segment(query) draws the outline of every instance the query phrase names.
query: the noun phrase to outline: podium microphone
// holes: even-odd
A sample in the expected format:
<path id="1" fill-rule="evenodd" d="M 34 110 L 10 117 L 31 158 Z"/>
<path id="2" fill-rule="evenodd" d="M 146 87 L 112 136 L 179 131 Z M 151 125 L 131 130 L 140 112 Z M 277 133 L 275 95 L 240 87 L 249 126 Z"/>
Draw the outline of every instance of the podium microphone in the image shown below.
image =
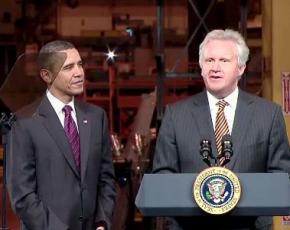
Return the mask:
<path id="1" fill-rule="evenodd" d="M 211 146 L 211 142 L 209 140 L 203 139 L 200 143 L 200 155 L 201 155 L 204 162 L 210 167 L 212 166 L 210 160 L 210 158 L 213 158 Z"/>
<path id="2" fill-rule="evenodd" d="M 222 139 L 222 152 L 221 156 L 219 160 L 219 165 L 222 166 L 226 165 L 230 160 L 233 154 L 232 144 L 231 137 L 229 134 L 226 134 Z"/>

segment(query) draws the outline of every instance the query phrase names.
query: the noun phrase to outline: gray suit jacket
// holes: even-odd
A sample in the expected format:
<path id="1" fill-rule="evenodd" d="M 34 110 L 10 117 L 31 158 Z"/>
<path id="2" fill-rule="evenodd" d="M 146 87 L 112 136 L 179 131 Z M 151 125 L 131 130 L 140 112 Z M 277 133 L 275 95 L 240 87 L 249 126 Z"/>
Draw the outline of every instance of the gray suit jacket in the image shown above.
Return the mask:
<path id="1" fill-rule="evenodd" d="M 254 96 L 240 90 L 237 105 L 231 137 L 232 137 L 233 149 L 234 154 L 226 167 L 235 172 L 271 172 L 284 171 L 290 173 L 290 160 L 289 145 L 283 116 L 281 108 L 277 105 L 262 98 Z M 207 96 L 205 90 L 195 96 L 167 107 L 158 136 L 157 141 L 153 165 L 153 173 L 198 173 L 207 167 L 200 155 L 200 141 L 203 139 L 211 140 L 213 155 L 217 155 L 214 133 Z M 204 221 L 208 223 L 211 221 Z M 186 225 L 189 227 L 190 223 Z"/>
<path id="2" fill-rule="evenodd" d="M 75 100 L 75 105 L 81 144 L 81 172 L 79 173 L 74 163 L 69 143 L 59 119 L 47 98 L 43 97 L 42 101 L 32 116 L 19 117 L 13 126 L 11 131 L 7 164 L 7 184 L 12 206 L 23 222 L 23 229 L 30 230 L 90 230 L 95 229 L 96 223 L 102 222 L 110 228 L 115 195 L 114 175 L 109 137 L 105 112 L 98 107 Z"/>

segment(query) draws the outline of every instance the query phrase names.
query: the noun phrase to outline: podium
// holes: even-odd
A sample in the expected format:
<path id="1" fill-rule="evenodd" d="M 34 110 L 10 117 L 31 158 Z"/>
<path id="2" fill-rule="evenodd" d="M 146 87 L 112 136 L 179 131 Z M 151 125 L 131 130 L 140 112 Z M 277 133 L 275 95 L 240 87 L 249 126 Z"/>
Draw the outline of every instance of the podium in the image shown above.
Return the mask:
<path id="1" fill-rule="evenodd" d="M 144 174 L 140 188 L 136 197 L 135 204 L 144 216 L 194 216 L 209 215 L 198 207 L 193 197 L 192 188 L 197 174 Z M 290 214 L 290 184 L 289 175 L 286 173 L 238 173 L 237 175 L 241 184 L 241 197 L 236 207 L 225 215 L 240 216 L 282 216 Z"/>

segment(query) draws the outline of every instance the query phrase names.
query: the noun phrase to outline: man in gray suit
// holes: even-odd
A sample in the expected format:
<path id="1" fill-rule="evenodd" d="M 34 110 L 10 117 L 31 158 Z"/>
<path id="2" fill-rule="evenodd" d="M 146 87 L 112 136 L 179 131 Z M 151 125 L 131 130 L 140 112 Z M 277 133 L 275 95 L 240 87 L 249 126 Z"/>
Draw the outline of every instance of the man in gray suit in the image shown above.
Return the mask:
<path id="1" fill-rule="evenodd" d="M 237 31 L 228 30 L 214 30 L 207 34 L 199 49 L 199 61 L 206 90 L 183 101 L 174 104 L 167 107 L 158 136 L 153 165 L 153 173 L 198 173 L 207 168 L 200 155 L 200 143 L 203 138 L 211 141 L 213 155 L 218 157 L 218 150 L 215 141 L 215 132 L 218 108 L 217 102 L 223 99 L 226 103 L 224 114 L 233 145 L 233 155 L 226 167 L 235 172 L 242 173 L 275 172 L 282 171 L 290 173 L 290 162 L 289 145 L 283 115 L 280 106 L 264 99 L 247 93 L 238 88 L 238 83 L 245 69 L 249 54 L 249 50 L 243 38 Z M 231 218 L 224 216 L 207 217 L 193 218 L 179 218 L 171 219 L 170 229 L 195 229 L 194 226 L 204 226 L 200 229 L 253 229 L 257 228 L 266 229 L 271 225 L 271 218 L 258 218 L 257 222 L 254 218 Z"/>
<path id="2" fill-rule="evenodd" d="M 34 111 L 31 115 L 19 116 L 12 128 L 11 133 L 10 151 L 7 160 L 7 175 L 8 189 L 13 209 L 22 220 L 22 229 L 29 230 L 110 230 L 112 212 L 114 205 L 115 193 L 114 174 L 106 114 L 101 108 L 78 100 L 74 97 L 84 92 L 84 72 L 81 59 L 78 51 L 71 43 L 64 41 L 53 41 L 43 46 L 39 54 L 40 75 L 47 85 L 47 91 Z M 63 108 L 68 108 L 68 112 Z"/>

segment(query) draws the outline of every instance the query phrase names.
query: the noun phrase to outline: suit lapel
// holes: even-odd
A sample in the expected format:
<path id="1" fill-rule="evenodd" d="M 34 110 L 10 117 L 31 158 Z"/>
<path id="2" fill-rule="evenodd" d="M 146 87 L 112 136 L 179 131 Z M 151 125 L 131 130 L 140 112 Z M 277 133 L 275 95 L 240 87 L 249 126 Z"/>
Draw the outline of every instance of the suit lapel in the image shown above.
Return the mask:
<path id="1" fill-rule="evenodd" d="M 84 177 L 86 171 L 88 159 L 89 152 L 90 136 L 90 128 L 92 124 L 92 122 L 89 118 L 88 114 L 86 113 L 86 109 L 79 103 L 76 100 L 75 105 L 78 123 L 79 133 L 80 137 L 81 151 L 81 177 L 83 181 Z"/>
<path id="2" fill-rule="evenodd" d="M 231 161 L 227 164 L 227 168 L 234 169 L 237 160 L 240 156 L 240 154 L 243 154 L 240 149 L 244 138 L 247 133 L 247 131 L 249 128 L 253 110 L 251 108 L 252 104 L 253 106 L 253 101 L 252 99 L 249 95 L 244 92 L 240 90 L 239 93 L 237 105 L 235 115 L 232 133 L 231 138 L 232 136 L 233 150 L 234 152 Z"/>
<path id="3" fill-rule="evenodd" d="M 39 115 L 43 117 L 44 119 L 43 124 L 53 140 L 54 140 L 60 151 L 64 156 L 70 166 L 76 175 L 79 177 L 79 173 L 77 169 L 71 152 L 71 148 L 63 128 L 60 122 L 58 117 L 49 101 L 46 96 L 44 96 L 42 101 L 39 106 Z"/>
<path id="4" fill-rule="evenodd" d="M 217 155 L 217 150 L 215 142 L 214 130 L 213 128 L 209 105 L 206 93 L 206 91 L 204 91 L 200 93 L 193 97 L 193 106 L 190 106 L 193 117 L 196 122 L 198 129 L 200 133 L 200 140 L 205 139 L 210 140 L 211 142 L 212 149 L 213 155 Z"/>

